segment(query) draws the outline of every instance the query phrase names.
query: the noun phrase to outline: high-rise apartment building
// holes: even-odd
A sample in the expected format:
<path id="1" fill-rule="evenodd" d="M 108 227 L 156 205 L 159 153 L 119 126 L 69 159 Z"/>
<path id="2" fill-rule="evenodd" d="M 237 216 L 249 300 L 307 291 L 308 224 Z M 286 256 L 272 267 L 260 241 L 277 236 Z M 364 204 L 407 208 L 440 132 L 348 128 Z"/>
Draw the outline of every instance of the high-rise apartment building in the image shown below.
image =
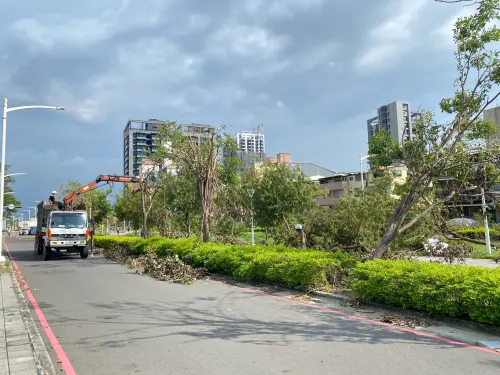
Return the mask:
<path id="1" fill-rule="evenodd" d="M 493 108 L 487 109 L 483 112 L 483 118 L 484 120 L 488 120 L 492 122 L 498 126 L 500 126 L 500 106 L 498 106 Z M 487 139 L 486 145 L 489 148 L 493 146 L 500 146 L 500 131 L 499 131 Z"/>
<path id="2" fill-rule="evenodd" d="M 239 158 L 242 162 L 242 168 L 246 169 L 249 168 L 254 167 L 256 163 L 262 162 L 266 159 L 265 152 L 265 139 L 264 134 L 259 133 L 245 132 L 240 132 L 235 135 L 235 141 L 239 150 L 235 152 L 231 152 L 231 156 Z"/>
<path id="3" fill-rule="evenodd" d="M 173 166 L 171 161 L 166 160 L 164 164 L 160 166 L 153 166 L 151 162 L 147 157 L 149 152 L 155 152 L 157 148 L 156 142 L 161 125 L 164 121 L 152 119 L 150 120 L 129 120 L 124 131 L 124 174 L 136 176 L 154 170 L 163 170 L 173 174 L 177 167 Z M 214 126 L 197 124 L 181 124 L 180 127 L 195 143 L 200 143 L 209 135 L 214 133 L 216 128 Z"/>
<path id="4" fill-rule="evenodd" d="M 397 101 L 383 106 L 377 109 L 377 116 L 374 117 L 367 120 L 368 139 L 370 139 L 374 134 L 383 129 L 388 130 L 395 141 L 400 143 L 404 140 L 409 140 L 413 139 L 414 123 L 420 116 L 420 112 L 411 111 L 409 103 Z"/>
<path id="5" fill-rule="evenodd" d="M 141 167 L 142 159 L 146 157 L 148 153 L 156 151 L 156 146 L 155 142 L 158 136 L 159 127 L 164 121 L 153 119 L 148 120 L 129 120 L 126 125 L 123 136 L 124 154 L 124 175 L 137 176 L 141 173 Z"/>

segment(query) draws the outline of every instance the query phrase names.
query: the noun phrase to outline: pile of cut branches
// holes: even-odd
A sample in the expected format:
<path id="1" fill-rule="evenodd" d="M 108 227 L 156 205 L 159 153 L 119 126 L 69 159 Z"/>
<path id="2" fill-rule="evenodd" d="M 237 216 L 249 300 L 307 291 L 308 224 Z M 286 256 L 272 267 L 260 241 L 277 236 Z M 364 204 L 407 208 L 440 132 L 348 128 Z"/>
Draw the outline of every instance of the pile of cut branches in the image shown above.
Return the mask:
<path id="1" fill-rule="evenodd" d="M 159 280 L 187 285 L 201 278 L 206 274 L 204 270 L 191 267 L 180 260 L 177 255 L 159 257 L 154 252 L 150 251 L 145 254 L 134 256 L 129 255 L 125 249 L 118 247 L 110 249 L 104 249 L 103 254 L 106 258 L 126 265 L 127 266 L 136 269 L 137 273 L 144 274 Z"/>

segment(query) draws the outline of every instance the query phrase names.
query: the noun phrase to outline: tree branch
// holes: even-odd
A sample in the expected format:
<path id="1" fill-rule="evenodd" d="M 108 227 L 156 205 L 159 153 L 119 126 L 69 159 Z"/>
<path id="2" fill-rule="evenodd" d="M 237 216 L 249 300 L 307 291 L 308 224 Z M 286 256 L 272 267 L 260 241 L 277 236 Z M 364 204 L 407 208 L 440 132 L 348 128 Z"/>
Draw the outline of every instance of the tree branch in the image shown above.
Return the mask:
<path id="1" fill-rule="evenodd" d="M 433 210 L 435 207 L 448 201 L 454 197 L 456 193 L 457 192 L 453 191 L 449 195 L 442 199 L 439 199 L 426 208 L 423 212 L 419 214 L 414 218 L 398 230 L 398 234 L 400 234 L 411 227 L 417 222 L 424 216 Z"/>

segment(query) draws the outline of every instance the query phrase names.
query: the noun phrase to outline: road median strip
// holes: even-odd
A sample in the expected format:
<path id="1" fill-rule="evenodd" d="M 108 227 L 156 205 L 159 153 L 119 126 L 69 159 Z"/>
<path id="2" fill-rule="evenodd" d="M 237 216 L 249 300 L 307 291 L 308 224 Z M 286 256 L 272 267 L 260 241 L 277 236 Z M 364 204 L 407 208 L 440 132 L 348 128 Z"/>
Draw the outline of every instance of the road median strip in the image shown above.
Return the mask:
<path id="1" fill-rule="evenodd" d="M 458 265 L 454 266 L 414 261 L 381 260 L 362 262 L 357 262 L 353 257 L 341 252 L 325 252 L 313 250 L 302 250 L 281 246 L 242 246 L 200 242 L 195 239 L 171 239 L 159 237 L 152 238 L 97 236 L 95 240 L 95 247 L 103 249 L 104 256 L 111 257 L 119 251 L 122 263 L 125 259 L 133 260 L 150 253 L 149 258 L 157 262 L 166 257 L 174 257 L 192 267 L 205 269 L 209 272 L 228 276 L 236 280 L 250 282 L 262 282 L 310 291 L 321 290 L 331 292 L 347 287 L 351 288 L 354 296 L 364 301 L 382 303 L 407 309 L 413 309 L 433 314 L 463 319 L 500 326 L 500 269 L 492 269 Z M 155 270 L 154 264 L 142 269 Z M 152 270 L 143 273 L 151 274 Z"/>

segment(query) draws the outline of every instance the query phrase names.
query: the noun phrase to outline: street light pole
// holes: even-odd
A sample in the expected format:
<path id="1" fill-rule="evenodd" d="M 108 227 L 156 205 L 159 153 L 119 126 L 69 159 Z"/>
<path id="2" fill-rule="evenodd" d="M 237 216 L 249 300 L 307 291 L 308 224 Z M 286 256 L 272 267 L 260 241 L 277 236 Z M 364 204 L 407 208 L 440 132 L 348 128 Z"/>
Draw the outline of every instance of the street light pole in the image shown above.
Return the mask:
<path id="1" fill-rule="evenodd" d="M 251 199 L 251 234 L 252 246 L 255 246 L 254 227 L 254 223 L 253 204 L 253 196 L 255 192 L 256 191 L 252 188 L 248 189 L 247 188 L 247 193 L 248 193 Z"/>
<path id="2" fill-rule="evenodd" d="M 9 112 L 32 109 L 43 109 L 60 110 L 64 110 L 64 107 L 40 106 L 37 105 L 33 106 L 23 106 L 8 108 L 8 101 L 5 97 L 3 105 L 2 126 L 2 144 L 0 174 L 0 207 L 4 207 L 5 169 L 6 145 L 7 115 Z M 3 246 L 3 210 L 0 210 L 0 263 L 5 262 L 5 258 L 2 254 Z"/>

